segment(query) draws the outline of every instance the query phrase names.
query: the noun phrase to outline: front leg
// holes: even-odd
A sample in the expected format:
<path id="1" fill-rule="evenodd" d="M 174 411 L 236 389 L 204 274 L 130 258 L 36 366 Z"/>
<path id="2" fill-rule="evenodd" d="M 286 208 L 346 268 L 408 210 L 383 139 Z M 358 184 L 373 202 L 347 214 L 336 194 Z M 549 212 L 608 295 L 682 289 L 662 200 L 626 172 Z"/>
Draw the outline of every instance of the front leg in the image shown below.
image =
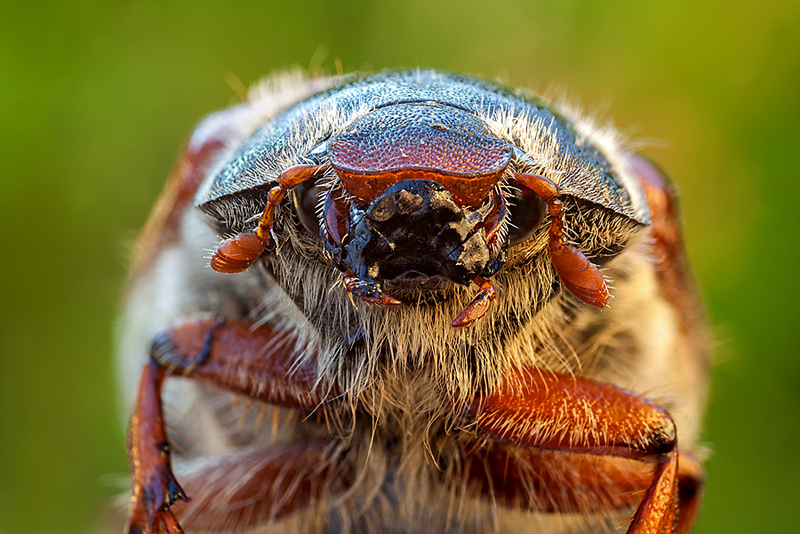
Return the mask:
<path id="1" fill-rule="evenodd" d="M 468 411 L 481 432 L 501 441 L 526 448 L 513 462 L 517 467 L 535 471 L 543 450 L 579 453 L 563 463 L 562 472 L 550 470 L 549 477 L 561 484 L 570 476 L 576 488 L 547 484 L 547 477 L 539 476 L 532 500 L 542 502 L 541 495 L 547 495 L 552 511 L 595 511 L 570 497 L 581 493 L 580 487 L 589 488 L 588 503 L 604 502 L 608 508 L 623 506 L 626 499 L 616 499 L 603 485 L 631 486 L 632 491 L 641 486 L 644 492 L 628 530 L 628 534 L 662 534 L 688 531 L 694 521 L 702 478 L 702 468 L 687 455 L 684 469 L 679 469 L 676 431 L 670 416 L 653 402 L 626 390 L 591 380 L 532 368 L 525 368 L 514 373 L 494 392 L 474 401 Z M 603 456 L 655 462 L 654 470 L 647 483 L 615 475 L 604 467 Z M 506 477 L 490 468 L 486 479 Z M 580 455 L 590 455 L 598 460 L 582 459 Z M 679 492 L 682 499 L 682 508 L 678 514 Z"/>
<path id="2" fill-rule="evenodd" d="M 297 360 L 294 337 L 276 334 L 269 326 L 254 326 L 247 322 L 215 319 L 195 319 L 176 324 L 159 334 L 151 347 L 150 356 L 142 375 L 137 401 L 131 422 L 129 442 L 133 477 L 133 489 L 130 518 L 127 530 L 129 534 L 181 533 L 182 529 L 170 508 L 178 500 L 188 501 L 187 496 L 172 473 L 169 450 L 162 412 L 161 389 L 164 378 L 170 375 L 184 376 L 267 403 L 312 411 L 338 395 L 337 390 L 324 382 L 318 381 L 314 364 Z"/>

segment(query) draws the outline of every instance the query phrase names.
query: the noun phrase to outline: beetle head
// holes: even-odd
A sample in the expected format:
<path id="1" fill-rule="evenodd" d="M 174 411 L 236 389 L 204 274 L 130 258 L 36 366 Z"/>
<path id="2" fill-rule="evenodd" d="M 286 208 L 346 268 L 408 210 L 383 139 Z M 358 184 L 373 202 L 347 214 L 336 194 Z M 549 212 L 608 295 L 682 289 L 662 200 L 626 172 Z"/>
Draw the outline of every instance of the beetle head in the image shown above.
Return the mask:
<path id="1" fill-rule="evenodd" d="M 338 268 L 358 280 L 356 295 L 378 292 L 378 285 L 397 290 L 439 289 L 448 282 L 467 286 L 478 277 L 491 277 L 502 264 L 502 254 L 505 247 L 506 201 L 495 189 L 510 159 L 510 148 L 491 135 L 477 118 L 454 107 L 426 103 L 390 105 L 356 120 L 347 133 L 328 142 L 327 155 L 338 179 L 325 196 L 321 229 L 327 251 Z"/>
<path id="2" fill-rule="evenodd" d="M 350 293 L 366 301 L 383 306 L 398 306 L 402 301 L 384 292 L 384 288 L 415 292 L 441 288 L 449 282 L 460 285 L 477 284 L 481 291 L 451 324 L 456 328 L 470 324 L 484 315 L 496 291 L 487 279 L 500 269 L 509 240 L 506 196 L 499 184 L 506 173 L 530 195 L 522 197 L 529 209 L 546 201 L 553 220 L 549 237 L 549 247 L 555 268 L 571 292 L 589 304 L 604 307 L 609 296 L 601 273 L 580 251 L 566 244 L 562 231 L 562 206 L 558 187 L 545 177 L 508 170 L 513 146 L 490 133 L 484 121 L 454 106 L 428 102 L 412 102 L 383 106 L 353 121 L 347 130 L 314 149 L 310 155 L 324 155 L 321 165 L 299 165 L 283 171 L 267 195 L 267 204 L 256 230 L 224 241 L 211 258 L 211 267 L 224 273 L 240 272 L 258 259 L 270 241 L 275 211 L 289 190 L 305 184 L 294 204 L 300 218 L 308 229 L 321 235 L 330 261 L 343 273 L 344 284 Z M 337 177 L 328 187 L 319 222 L 309 224 L 314 218 L 308 211 L 317 188 L 308 184 L 330 167 Z M 542 219 L 536 215 L 522 226 L 522 234 L 531 231 Z"/>
<path id="3" fill-rule="evenodd" d="M 505 218 L 505 202 L 501 195 L 491 194 L 485 204 L 474 210 L 457 204 L 445 187 L 436 181 L 414 179 L 395 182 L 364 208 L 353 202 L 348 202 L 339 188 L 330 190 L 325 203 L 326 245 L 338 266 L 364 280 L 371 278 L 383 281 L 388 289 L 437 289 L 446 281 L 464 285 L 470 284 L 478 276 L 491 277 L 500 266 L 502 248 L 497 230 Z M 347 227 L 347 233 L 342 237 L 328 225 L 336 228 Z"/>
<path id="4" fill-rule="evenodd" d="M 350 294 L 383 307 L 402 304 L 398 297 L 412 302 L 430 291 L 477 284 L 480 293 L 459 315 L 452 326 L 464 326 L 483 316 L 495 292 L 489 279 L 503 267 L 508 247 L 536 233 L 547 208 L 551 218 L 546 241 L 552 267 L 566 289 L 588 304 L 603 308 L 609 297 L 603 274 L 565 236 L 563 195 L 593 202 L 627 218 L 631 201 L 599 152 L 576 139 L 570 125 L 550 114 L 550 128 L 542 125 L 549 112 L 523 102 L 522 108 L 541 118 L 535 121 L 511 111 L 502 111 L 503 124 L 521 125 L 516 132 L 493 123 L 479 104 L 485 98 L 489 106 L 501 104 L 508 96 L 460 81 L 425 98 L 424 80 L 415 78 L 413 90 L 395 92 L 390 83 L 406 81 L 390 77 L 367 90 L 354 84 L 351 90 L 374 99 L 359 109 L 349 88 L 338 91 L 341 114 L 325 111 L 324 97 L 300 104 L 255 134 L 200 195 L 202 207 L 216 217 L 223 230 L 244 232 L 223 242 L 211 258 L 212 268 L 229 273 L 244 271 L 269 247 L 276 210 L 290 190 L 296 215 L 331 265 L 335 266 Z M 606 254 L 606 234 L 589 227 L 590 251 L 596 257 Z M 516 266 L 541 252 L 542 248 L 508 256 Z M 253 211 L 267 203 L 257 227 L 248 233 Z M 559 187 L 548 178 L 519 169 L 541 169 L 559 177 Z M 539 293 L 546 294 L 544 275 Z M 541 297 L 536 297 L 535 306 L 541 306 Z"/>

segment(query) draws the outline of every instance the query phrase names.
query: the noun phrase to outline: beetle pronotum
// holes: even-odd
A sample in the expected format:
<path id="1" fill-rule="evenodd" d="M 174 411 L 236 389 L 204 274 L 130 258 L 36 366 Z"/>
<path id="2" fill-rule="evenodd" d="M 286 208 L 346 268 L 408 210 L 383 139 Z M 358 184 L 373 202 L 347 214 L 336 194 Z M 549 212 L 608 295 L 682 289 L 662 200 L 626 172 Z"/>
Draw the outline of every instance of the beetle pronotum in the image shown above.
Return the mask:
<path id="1" fill-rule="evenodd" d="M 124 312 L 120 355 L 126 396 L 133 409 L 129 447 L 134 479 L 128 533 L 231 531 L 408 532 L 562 532 L 614 530 L 629 520 L 628 533 L 689 532 L 696 515 L 703 478 L 697 439 L 707 380 L 707 345 L 704 319 L 684 256 L 671 187 L 657 168 L 637 154 L 610 127 L 599 127 L 570 108 L 478 79 L 427 70 L 328 80 L 281 76 L 257 86 L 244 103 L 211 116 L 198 127 L 141 237 Z"/>

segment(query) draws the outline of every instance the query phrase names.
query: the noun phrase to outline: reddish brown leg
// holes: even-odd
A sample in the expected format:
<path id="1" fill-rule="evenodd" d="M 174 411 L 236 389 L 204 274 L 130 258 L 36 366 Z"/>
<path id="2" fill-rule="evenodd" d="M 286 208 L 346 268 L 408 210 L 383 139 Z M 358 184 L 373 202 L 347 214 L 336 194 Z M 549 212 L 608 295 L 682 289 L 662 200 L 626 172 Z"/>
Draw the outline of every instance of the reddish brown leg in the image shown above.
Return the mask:
<path id="1" fill-rule="evenodd" d="M 467 454 L 469 484 L 479 489 L 483 495 L 498 504 L 543 512 L 579 513 L 590 514 L 632 506 L 640 502 L 643 494 L 651 482 L 654 470 L 653 462 L 612 457 L 517 446 L 494 442 L 490 446 L 471 449 Z"/>
<path id="2" fill-rule="evenodd" d="M 576 296 L 588 304 L 601 308 L 607 304 L 609 295 L 607 286 L 601 273 L 597 267 L 588 260 L 584 254 L 574 247 L 568 244 L 563 233 L 563 206 L 558 187 L 551 180 L 539 175 L 516 172 L 514 177 L 519 185 L 532 191 L 546 202 L 552 219 L 549 234 L 548 248 L 551 256 L 552 263 L 565 287 Z"/>
<path id="3" fill-rule="evenodd" d="M 133 492 L 130 518 L 127 532 L 153 534 L 163 532 L 162 527 L 171 534 L 180 533 L 181 529 L 170 508 L 175 501 L 188 499 L 172 473 L 162 412 L 161 389 L 163 379 L 169 375 L 183 375 L 263 402 L 296 408 L 312 410 L 338 395 L 335 389 L 318 381 L 313 365 L 297 362 L 293 337 L 280 337 L 267 326 L 256 327 L 246 322 L 203 319 L 180 323 L 166 330 L 156 338 L 151 349 L 150 359 L 144 369 L 130 431 L 130 453 L 133 475 Z"/>
<path id="4" fill-rule="evenodd" d="M 588 454 L 493 443 L 487 447 L 470 449 L 466 454 L 468 483 L 479 490 L 487 498 L 498 504 L 543 512 L 594 514 L 635 506 L 641 503 L 660 467 L 659 458 L 629 458 Z M 679 456 L 678 480 L 679 510 L 676 533 L 689 534 L 696 513 L 698 501 L 696 497 L 703 472 L 690 453 L 680 451 Z M 686 472 L 682 466 L 688 464 L 696 467 L 700 472 Z"/>
<path id="5" fill-rule="evenodd" d="M 668 414 L 649 400 L 619 388 L 589 380 L 526 367 L 509 377 L 495 392 L 474 401 L 470 410 L 480 431 L 504 442 L 534 448 L 598 456 L 655 462 L 655 468 L 628 530 L 628 534 L 651 534 L 672 533 L 677 526 L 691 523 L 694 511 L 690 509 L 680 520 L 676 517 L 678 501 L 678 456 L 674 424 Z M 603 493 L 605 485 L 598 482 L 581 491 L 595 502 L 606 502 L 609 510 L 622 505 Z M 600 480 L 610 473 L 595 469 L 596 476 L 581 466 L 588 461 L 577 454 L 572 462 L 564 465 L 565 472 L 571 469 L 583 474 L 574 476 Z M 554 500 L 554 510 L 569 511 L 581 507 L 575 502 Z M 699 477 L 690 469 L 685 469 L 687 487 Z M 520 456 L 528 466 L 537 453 L 525 453 Z M 618 484 L 624 483 L 624 477 L 615 477 L 612 472 L 609 479 Z M 548 488 L 544 478 L 546 492 L 557 493 L 558 487 Z M 558 483 L 563 483 L 563 477 L 550 477 Z M 633 491 L 641 484 L 634 480 Z M 591 460 L 595 464 L 611 460 Z"/>
<path id="6" fill-rule="evenodd" d="M 142 375 L 136 409 L 130 425 L 130 458 L 133 475 L 133 487 L 130 517 L 127 532 L 131 534 L 164 532 L 161 528 L 162 524 L 170 534 L 176 534 L 182 532 L 169 508 L 177 500 L 186 500 L 186 495 L 173 475 L 169 465 L 169 449 L 163 422 L 160 394 L 164 371 L 152 358 L 145 367 Z"/>
<path id="7" fill-rule="evenodd" d="M 678 467 L 678 497 L 679 501 L 678 512 L 678 521 L 675 534 L 689 534 L 695 523 L 702 499 L 702 491 L 705 480 L 705 474 L 701 464 L 692 454 L 685 451 L 680 451 Z"/>
<path id="8" fill-rule="evenodd" d="M 347 483 L 347 473 L 336 472 L 331 455 L 334 440 L 320 439 L 288 445 L 276 450 L 259 451 L 210 460 L 206 457 L 194 462 L 181 463 L 178 473 L 184 487 L 193 498 L 187 503 L 176 503 L 174 510 L 184 526 L 204 531 L 229 529 L 233 524 L 239 529 L 260 524 L 278 518 L 299 508 L 320 497 L 325 490 Z"/>

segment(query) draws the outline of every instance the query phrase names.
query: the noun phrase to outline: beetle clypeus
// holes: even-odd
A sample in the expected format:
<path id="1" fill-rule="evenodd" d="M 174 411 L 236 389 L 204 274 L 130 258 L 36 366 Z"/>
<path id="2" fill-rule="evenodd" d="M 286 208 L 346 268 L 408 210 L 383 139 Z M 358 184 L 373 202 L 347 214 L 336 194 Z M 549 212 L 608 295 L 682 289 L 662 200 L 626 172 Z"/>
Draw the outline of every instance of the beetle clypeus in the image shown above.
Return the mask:
<path id="1" fill-rule="evenodd" d="M 653 165 L 633 152 L 610 127 L 599 127 L 567 107 L 477 79 L 427 70 L 338 79 L 273 78 L 254 89 L 244 103 L 211 116 L 198 127 L 139 241 L 124 316 L 120 355 L 126 395 L 133 409 L 129 446 L 134 481 L 128 533 L 231 531 L 408 532 L 539 532 L 612 531 L 629 521 L 628 533 L 689 532 L 696 515 L 703 478 L 697 438 L 707 379 L 705 323 L 685 260 L 670 185 Z"/>

